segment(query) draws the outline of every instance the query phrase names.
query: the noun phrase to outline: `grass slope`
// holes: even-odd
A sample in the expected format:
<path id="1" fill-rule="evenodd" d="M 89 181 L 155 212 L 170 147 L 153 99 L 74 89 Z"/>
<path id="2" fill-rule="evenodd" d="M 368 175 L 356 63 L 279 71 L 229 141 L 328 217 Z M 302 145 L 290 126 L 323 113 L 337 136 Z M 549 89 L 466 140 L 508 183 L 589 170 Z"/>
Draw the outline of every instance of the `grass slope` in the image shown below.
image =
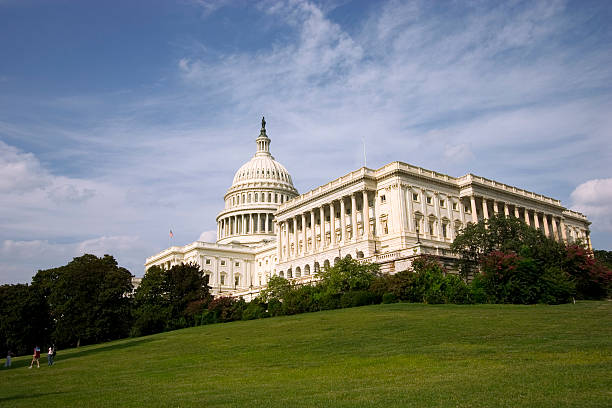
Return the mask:
<path id="1" fill-rule="evenodd" d="M 546 306 L 480 305 L 469 306 L 404 304 L 382 305 L 252 321 L 204 326 L 146 337 L 59 351 L 56 364 L 49 369 L 44 358 L 40 369 L 27 369 L 29 357 L 14 358 L 14 368 L 0 370 L 0 407 L 122 406 L 279 407 L 331 406 L 346 407 L 376 406 L 385 407 L 429 406 L 436 407 L 612 407 L 612 302 L 580 302 L 575 305 Z"/>

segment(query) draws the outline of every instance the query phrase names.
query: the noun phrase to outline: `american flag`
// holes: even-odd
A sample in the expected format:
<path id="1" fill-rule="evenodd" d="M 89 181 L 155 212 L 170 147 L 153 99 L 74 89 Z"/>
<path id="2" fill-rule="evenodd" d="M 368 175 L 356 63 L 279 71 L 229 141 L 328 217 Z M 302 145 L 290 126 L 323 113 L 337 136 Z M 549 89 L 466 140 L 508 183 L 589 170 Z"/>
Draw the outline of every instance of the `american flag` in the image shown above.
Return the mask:
<path id="1" fill-rule="evenodd" d="M 171 229 L 170 229 L 169 233 L 169 237 L 172 238 L 173 238 L 174 235 Z"/>

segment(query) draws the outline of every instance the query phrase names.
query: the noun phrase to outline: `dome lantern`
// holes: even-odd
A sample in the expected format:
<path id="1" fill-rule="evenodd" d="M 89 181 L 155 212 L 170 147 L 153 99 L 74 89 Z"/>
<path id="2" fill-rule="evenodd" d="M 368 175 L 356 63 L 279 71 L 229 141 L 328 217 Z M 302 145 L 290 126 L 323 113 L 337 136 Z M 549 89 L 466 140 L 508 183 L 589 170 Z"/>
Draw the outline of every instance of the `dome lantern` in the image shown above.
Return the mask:
<path id="1" fill-rule="evenodd" d="M 265 126 L 266 124 L 265 117 L 262 117 L 261 128 L 259 137 L 256 139 L 257 149 L 256 156 L 266 155 L 270 156 L 269 148 L 270 140 L 267 135 Z"/>

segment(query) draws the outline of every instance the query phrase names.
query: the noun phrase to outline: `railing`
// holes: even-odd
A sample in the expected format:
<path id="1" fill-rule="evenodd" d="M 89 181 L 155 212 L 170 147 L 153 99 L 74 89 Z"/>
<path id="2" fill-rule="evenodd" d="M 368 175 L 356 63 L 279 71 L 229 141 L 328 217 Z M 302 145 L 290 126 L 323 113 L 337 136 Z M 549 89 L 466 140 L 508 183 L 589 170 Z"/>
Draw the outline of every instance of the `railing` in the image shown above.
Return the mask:
<path id="1" fill-rule="evenodd" d="M 546 202 L 550 204 L 561 206 L 561 201 L 559 200 L 512 186 L 479 176 L 474 175 L 470 173 L 458 179 L 460 187 L 475 182 L 491 187 L 523 196 L 524 197 L 535 199 Z"/>

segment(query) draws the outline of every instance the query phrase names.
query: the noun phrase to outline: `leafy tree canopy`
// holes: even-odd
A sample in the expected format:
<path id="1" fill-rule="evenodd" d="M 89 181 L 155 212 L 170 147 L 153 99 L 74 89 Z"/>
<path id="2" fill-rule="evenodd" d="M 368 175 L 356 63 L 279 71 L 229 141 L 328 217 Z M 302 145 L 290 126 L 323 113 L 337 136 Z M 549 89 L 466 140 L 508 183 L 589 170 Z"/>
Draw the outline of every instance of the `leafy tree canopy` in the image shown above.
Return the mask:
<path id="1" fill-rule="evenodd" d="M 460 268 L 464 276 L 471 274 L 482 258 L 493 251 L 521 253 L 542 262 L 558 262 L 562 259 L 564 246 L 560 243 L 545 236 L 542 231 L 530 227 L 523 221 L 516 218 L 498 215 L 486 220 L 482 220 L 475 224 L 468 224 L 457 236 L 450 248 L 461 257 Z"/>
<path id="2" fill-rule="evenodd" d="M 51 318 L 55 324 L 51 338 L 60 345 L 78 345 L 82 343 L 94 343 L 123 337 L 129 334 L 131 310 L 131 299 L 127 296 L 132 292 L 131 273 L 126 269 L 118 266 L 115 258 L 107 254 L 100 258 L 86 253 L 62 267 L 39 271 L 33 279 L 33 286 L 46 298 Z"/>
<path id="3" fill-rule="evenodd" d="M 316 274 L 321 280 L 320 284 L 325 288 L 327 293 L 334 294 L 338 294 L 358 290 L 367 290 L 372 282 L 379 273 L 379 265 L 365 262 L 361 263 L 356 260 L 349 258 L 345 258 L 337 261 L 333 267 L 324 268 Z"/>

